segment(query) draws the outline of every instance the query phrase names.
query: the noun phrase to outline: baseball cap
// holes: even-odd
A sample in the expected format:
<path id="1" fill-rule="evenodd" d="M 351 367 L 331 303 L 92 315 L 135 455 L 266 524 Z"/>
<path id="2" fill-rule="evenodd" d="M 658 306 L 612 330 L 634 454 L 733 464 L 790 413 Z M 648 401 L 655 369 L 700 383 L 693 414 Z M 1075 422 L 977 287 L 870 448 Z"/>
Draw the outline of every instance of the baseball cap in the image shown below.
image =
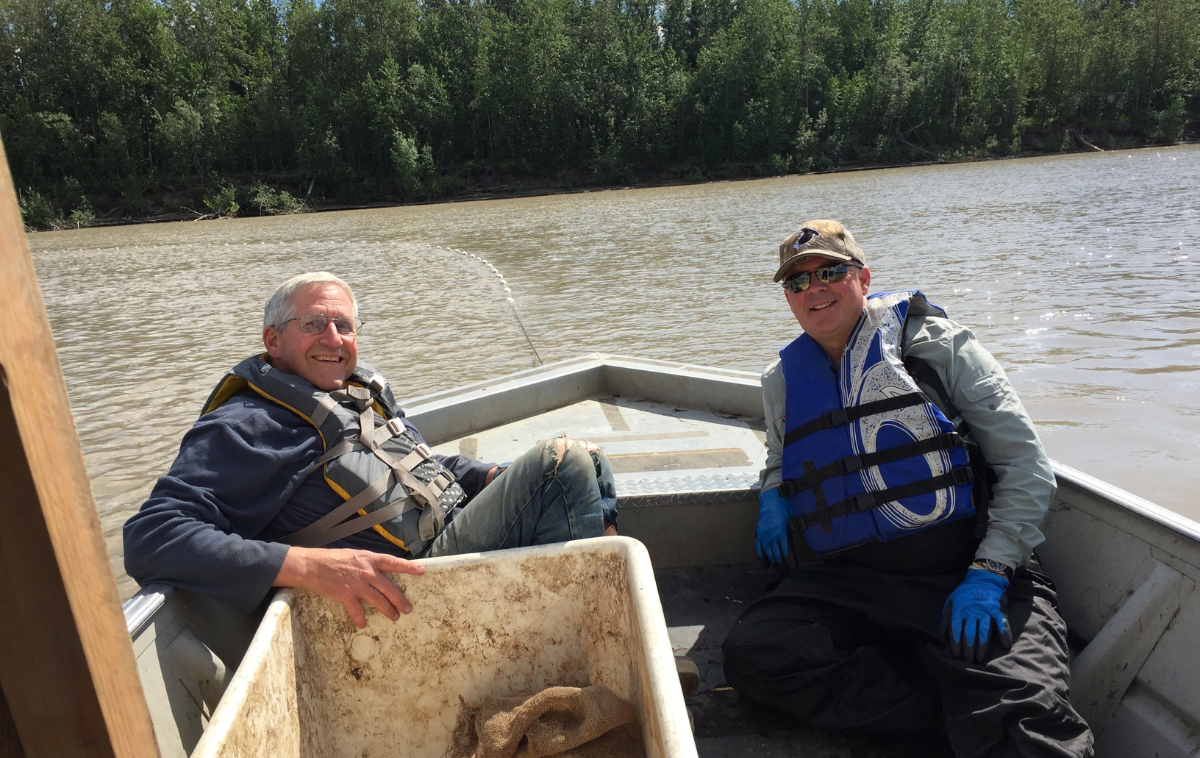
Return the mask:
<path id="1" fill-rule="evenodd" d="M 782 280 L 788 269 L 793 265 L 815 255 L 839 261 L 852 262 L 866 267 L 865 255 L 851 233 L 837 221 L 824 219 L 809 220 L 784 240 L 779 249 L 780 264 L 773 281 L 777 282 Z"/>

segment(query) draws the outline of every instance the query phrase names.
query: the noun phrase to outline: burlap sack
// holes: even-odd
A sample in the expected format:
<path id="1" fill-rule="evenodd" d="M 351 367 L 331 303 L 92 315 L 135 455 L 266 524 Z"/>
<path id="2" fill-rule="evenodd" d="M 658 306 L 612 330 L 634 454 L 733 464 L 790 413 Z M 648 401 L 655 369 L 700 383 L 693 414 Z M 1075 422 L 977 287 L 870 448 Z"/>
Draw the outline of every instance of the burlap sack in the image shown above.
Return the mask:
<path id="1" fill-rule="evenodd" d="M 582 689 L 573 687 L 551 687 L 532 695 L 503 698 L 487 697 L 479 707 L 471 708 L 464 703 L 453 737 L 449 758 L 540 758 L 544 756 L 561 756 L 565 758 L 642 758 L 644 754 L 641 731 L 632 707 L 604 686 L 590 686 Z"/>

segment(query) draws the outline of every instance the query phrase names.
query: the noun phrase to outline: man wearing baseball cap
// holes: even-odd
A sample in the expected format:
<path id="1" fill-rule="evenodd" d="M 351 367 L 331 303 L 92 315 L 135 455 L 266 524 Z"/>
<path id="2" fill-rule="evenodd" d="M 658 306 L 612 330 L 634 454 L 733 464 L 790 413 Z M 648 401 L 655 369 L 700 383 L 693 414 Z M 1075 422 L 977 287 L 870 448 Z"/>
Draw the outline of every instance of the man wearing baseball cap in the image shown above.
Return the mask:
<path id="1" fill-rule="evenodd" d="M 762 376 L 768 453 L 762 476 L 756 550 L 785 573 L 778 586 L 747 609 L 724 643 L 726 678 L 744 697 L 779 708 L 806 723 L 832 728 L 944 734 L 956 756 L 1093 756 L 1090 728 L 1069 704 L 1067 629 L 1058 613 L 1055 591 L 1032 551 L 1045 538 L 1039 530 L 1056 488 L 1051 466 L 1033 425 L 1000 365 L 972 334 L 915 291 L 868 295 L 871 276 L 864 252 L 850 232 L 835 220 L 808 221 L 782 242 L 775 281 L 782 282 L 789 307 L 804 331 Z"/>

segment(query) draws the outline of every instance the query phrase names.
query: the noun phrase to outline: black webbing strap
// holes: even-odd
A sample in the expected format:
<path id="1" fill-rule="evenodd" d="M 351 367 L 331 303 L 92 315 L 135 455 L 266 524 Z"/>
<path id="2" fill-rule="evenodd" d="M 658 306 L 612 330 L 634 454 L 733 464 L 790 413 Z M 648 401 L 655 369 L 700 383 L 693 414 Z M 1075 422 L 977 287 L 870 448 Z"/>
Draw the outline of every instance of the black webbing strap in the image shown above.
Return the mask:
<path id="1" fill-rule="evenodd" d="M 849 408 L 831 411 L 794 428 L 786 433 L 784 439 L 785 447 L 813 433 L 843 425 L 867 416 L 922 404 L 927 401 L 919 391 L 867 403 Z"/>
<path id="2" fill-rule="evenodd" d="M 966 444 L 971 466 L 975 473 L 974 479 L 975 535 L 981 539 L 985 536 L 988 524 L 988 514 L 992 493 L 992 487 L 997 481 L 997 474 L 986 462 L 978 445 Z M 951 399 L 950 394 L 936 371 L 930 363 L 914 356 L 906 356 L 903 360 L 905 368 L 912 377 L 932 389 L 941 403 L 944 414 L 950 419 L 961 417 L 961 412 Z M 960 425 L 965 427 L 965 420 L 960 420 Z"/>
<path id="3" fill-rule="evenodd" d="M 973 498 L 976 511 L 975 524 L 975 531 L 976 537 L 982 539 L 986 534 L 988 523 L 988 514 L 992 497 L 992 488 L 998 480 L 996 473 L 987 463 L 983 456 L 981 449 L 976 445 L 970 443 L 967 447 L 971 467 L 975 474 L 974 479 Z"/>
<path id="4" fill-rule="evenodd" d="M 816 508 L 812 515 L 817 517 L 824 533 L 830 533 L 832 529 L 831 518 L 819 479 L 817 479 L 818 472 L 812 460 L 804 462 L 805 478 L 806 484 L 812 489 Z"/>
<path id="5" fill-rule="evenodd" d="M 942 409 L 948 419 L 952 419 L 960 415 L 958 408 L 953 402 L 943 382 L 931 364 L 924 360 L 913 356 L 906 356 L 903 360 L 904 365 L 911 377 L 932 389 L 942 404 Z"/>
<path id="6" fill-rule="evenodd" d="M 862 493 L 851 498 L 834 504 L 826 508 L 827 516 L 819 511 L 793 517 L 790 524 L 801 533 L 810 527 L 820 524 L 824 527 L 824 518 L 835 518 L 911 497 L 966 483 L 973 479 L 973 471 L 968 467 L 961 467 L 936 477 L 878 491 Z"/>
<path id="7" fill-rule="evenodd" d="M 835 476 L 848 474 L 867 468 L 894 462 L 918 455 L 964 445 L 962 438 L 955 432 L 948 433 L 866 454 L 848 456 L 834 461 L 816 469 L 815 484 L 808 470 L 808 463 L 805 464 L 805 477 L 801 479 L 784 480 L 779 487 L 781 496 L 790 497 L 809 489 L 816 491 L 815 485 Z"/>

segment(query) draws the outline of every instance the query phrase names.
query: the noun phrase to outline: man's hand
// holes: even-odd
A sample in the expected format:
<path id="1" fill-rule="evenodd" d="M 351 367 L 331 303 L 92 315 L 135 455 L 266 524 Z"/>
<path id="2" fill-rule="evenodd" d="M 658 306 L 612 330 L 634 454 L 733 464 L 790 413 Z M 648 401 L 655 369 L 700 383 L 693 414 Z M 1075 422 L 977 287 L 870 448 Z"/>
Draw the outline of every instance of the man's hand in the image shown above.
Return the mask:
<path id="1" fill-rule="evenodd" d="M 358 628 L 366 627 L 365 603 L 371 605 L 393 621 L 398 620 L 400 612 L 409 613 L 413 607 L 385 572 L 421 575 L 426 571 L 421 564 L 393 556 L 363 550 L 290 547 L 272 586 L 303 588 L 342 604 Z"/>
<path id="2" fill-rule="evenodd" d="M 759 515 L 756 534 L 756 552 L 760 557 L 768 559 L 771 563 L 780 564 L 787 555 L 787 525 L 791 514 L 787 500 L 781 494 L 776 486 L 762 491 L 759 497 Z"/>
<path id="3" fill-rule="evenodd" d="M 1007 617 L 1007 604 L 1006 591 L 1010 582 L 1005 576 L 977 568 L 970 568 L 963 582 L 950 594 L 945 604 L 941 624 L 941 634 L 949 637 L 951 654 L 959 660 L 981 664 L 987 661 L 989 639 L 993 623 L 997 628 L 1001 645 L 1008 649 L 1012 644 L 1012 636 Z"/>

